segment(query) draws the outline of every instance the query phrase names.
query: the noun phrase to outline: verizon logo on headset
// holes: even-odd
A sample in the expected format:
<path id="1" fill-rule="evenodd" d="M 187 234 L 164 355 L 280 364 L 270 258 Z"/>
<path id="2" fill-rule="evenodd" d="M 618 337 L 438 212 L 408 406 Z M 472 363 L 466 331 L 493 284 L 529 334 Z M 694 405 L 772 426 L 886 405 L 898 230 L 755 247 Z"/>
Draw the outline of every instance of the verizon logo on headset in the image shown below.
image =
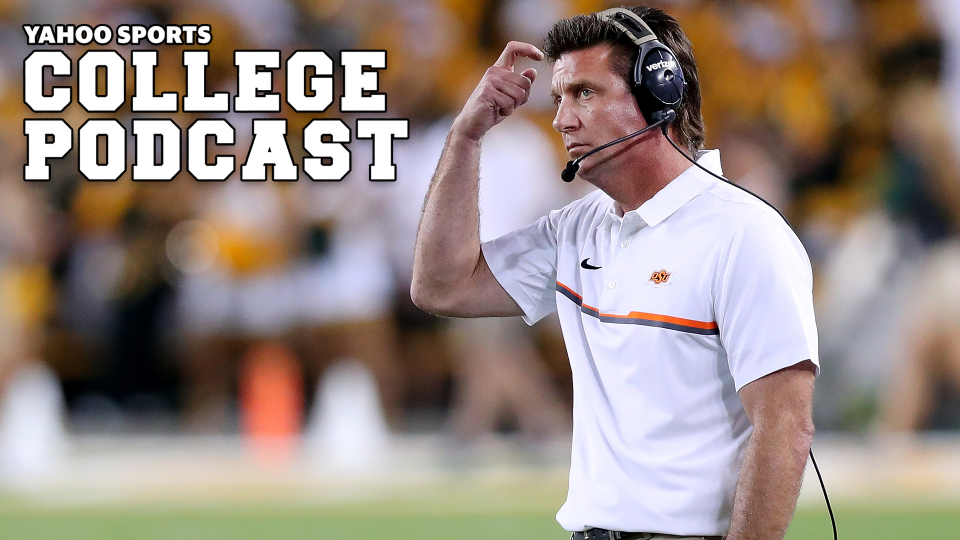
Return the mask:
<path id="1" fill-rule="evenodd" d="M 662 60 L 660 62 L 646 66 L 647 70 L 650 71 L 667 68 L 675 68 L 676 62 L 672 60 Z"/>

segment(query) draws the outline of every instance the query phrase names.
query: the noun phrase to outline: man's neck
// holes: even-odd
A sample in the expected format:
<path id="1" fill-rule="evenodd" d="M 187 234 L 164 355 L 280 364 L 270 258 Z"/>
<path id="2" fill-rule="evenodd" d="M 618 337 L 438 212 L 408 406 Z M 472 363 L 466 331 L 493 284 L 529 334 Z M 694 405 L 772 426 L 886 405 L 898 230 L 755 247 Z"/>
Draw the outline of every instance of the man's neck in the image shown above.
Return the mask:
<path id="1" fill-rule="evenodd" d="M 598 186 L 610 196 L 617 204 L 620 215 L 637 209 L 691 166 L 689 162 L 672 148 L 667 141 L 662 141 L 661 147 L 637 157 L 635 161 L 621 168 L 622 174 L 609 178 Z"/>

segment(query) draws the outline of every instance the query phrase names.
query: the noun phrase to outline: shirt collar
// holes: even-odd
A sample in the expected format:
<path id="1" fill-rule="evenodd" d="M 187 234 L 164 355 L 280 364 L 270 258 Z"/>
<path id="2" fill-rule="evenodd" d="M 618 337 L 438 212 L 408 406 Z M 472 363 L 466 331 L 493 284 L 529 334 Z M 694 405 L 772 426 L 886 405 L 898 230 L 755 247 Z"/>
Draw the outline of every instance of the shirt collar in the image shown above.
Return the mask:
<path id="1" fill-rule="evenodd" d="M 649 226 L 655 226 L 674 213 L 707 188 L 715 183 L 716 179 L 696 166 L 691 166 L 634 211 Z M 713 150 L 700 153 L 697 163 L 718 175 L 722 175 L 719 150 Z"/>

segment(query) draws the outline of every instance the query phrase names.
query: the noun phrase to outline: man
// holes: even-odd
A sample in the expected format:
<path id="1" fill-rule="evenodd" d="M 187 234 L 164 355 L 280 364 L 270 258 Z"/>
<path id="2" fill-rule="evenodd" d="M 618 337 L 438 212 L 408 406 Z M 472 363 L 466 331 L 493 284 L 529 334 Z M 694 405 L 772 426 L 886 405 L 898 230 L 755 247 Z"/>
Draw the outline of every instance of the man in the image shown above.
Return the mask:
<path id="1" fill-rule="evenodd" d="M 559 312 L 574 379 L 574 432 L 568 499 L 556 517 L 575 539 L 674 538 L 782 539 L 793 513 L 812 436 L 811 404 L 817 360 L 810 263 L 799 241 L 776 211 L 755 197 L 696 168 L 671 146 L 664 133 L 692 152 L 701 151 L 703 135 L 697 74 L 689 43 L 676 21 L 658 9 L 633 8 L 663 45 L 673 50 L 686 80 L 675 123 L 584 158 L 578 176 L 601 189 L 523 228 L 480 246 L 477 214 L 478 161 L 483 134 L 526 102 L 537 71 L 514 72 L 517 58 L 544 59 L 533 45 L 511 42 L 480 82 L 453 125 L 426 200 L 416 248 L 412 296 L 420 307 L 438 314 L 461 317 L 522 315 L 530 324 L 555 309 Z M 557 108 L 554 124 L 573 159 L 648 125 L 656 115 L 642 110 L 631 88 L 639 47 L 607 18 L 593 14 L 558 22 L 548 36 L 545 49 L 554 61 L 552 86 Z M 720 173 L 717 151 L 700 155 L 699 164 Z"/>

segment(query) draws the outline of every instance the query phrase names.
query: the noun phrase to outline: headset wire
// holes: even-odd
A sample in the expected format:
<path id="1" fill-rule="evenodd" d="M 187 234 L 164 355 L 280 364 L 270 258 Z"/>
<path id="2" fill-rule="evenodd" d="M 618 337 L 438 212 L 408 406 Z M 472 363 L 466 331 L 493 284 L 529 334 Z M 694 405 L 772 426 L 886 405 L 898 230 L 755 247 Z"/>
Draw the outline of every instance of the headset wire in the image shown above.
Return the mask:
<path id="1" fill-rule="evenodd" d="M 791 226 L 789 221 L 778 208 L 750 190 L 734 183 L 728 179 L 709 170 L 701 165 L 695 160 L 688 155 L 671 139 L 667 133 L 668 126 L 665 123 L 662 128 L 666 139 L 680 154 L 694 165 L 711 175 L 735 187 L 752 195 L 776 211 L 789 227 Z"/>
<path id="2" fill-rule="evenodd" d="M 790 224 L 786 217 L 773 205 L 758 195 L 747 189 L 732 182 L 728 179 L 709 170 L 698 163 L 679 147 L 670 137 L 668 133 L 668 125 L 663 123 L 662 130 L 664 135 L 668 142 L 684 157 L 689 161 L 707 173 L 719 179 L 752 195 L 774 209 L 790 227 Z M 831 522 L 834 540 L 838 540 L 838 536 L 835 518 L 823 479 L 811 447 L 809 454 L 818 478 L 822 491 Z"/>

